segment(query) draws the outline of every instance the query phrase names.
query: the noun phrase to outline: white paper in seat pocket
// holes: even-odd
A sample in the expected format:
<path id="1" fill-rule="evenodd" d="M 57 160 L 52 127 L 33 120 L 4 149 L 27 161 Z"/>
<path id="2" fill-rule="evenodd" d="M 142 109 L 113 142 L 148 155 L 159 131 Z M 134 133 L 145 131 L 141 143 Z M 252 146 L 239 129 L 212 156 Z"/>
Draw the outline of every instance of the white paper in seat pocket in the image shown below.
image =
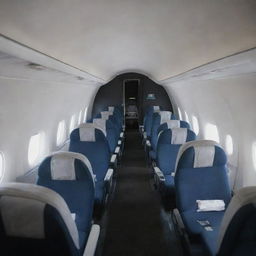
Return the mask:
<path id="1" fill-rule="evenodd" d="M 198 200 L 196 201 L 198 206 L 197 212 L 212 211 L 224 211 L 225 209 L 225 202 L 222 200 Z"/>

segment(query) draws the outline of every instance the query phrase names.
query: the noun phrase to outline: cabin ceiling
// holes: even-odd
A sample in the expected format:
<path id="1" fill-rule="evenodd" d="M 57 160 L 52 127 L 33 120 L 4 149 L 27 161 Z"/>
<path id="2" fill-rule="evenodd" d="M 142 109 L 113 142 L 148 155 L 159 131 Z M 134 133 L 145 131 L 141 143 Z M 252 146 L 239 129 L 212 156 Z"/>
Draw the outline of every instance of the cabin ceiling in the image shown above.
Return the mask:
<path id="1" fill-rule="evenodd" d="M 109 80 L 117 74 L 128 71 L 134 71 L 143 73 L 158 81 L 178 74 L 215 60 L 252 48 L 256 46 L 256 0 L 250 0 L 112 0 L 46 0 L 42 1 L 22 0 L 0 0 L 0 33 L 10 38 L 57 59 L 67 63 L 105 80 Z"/>

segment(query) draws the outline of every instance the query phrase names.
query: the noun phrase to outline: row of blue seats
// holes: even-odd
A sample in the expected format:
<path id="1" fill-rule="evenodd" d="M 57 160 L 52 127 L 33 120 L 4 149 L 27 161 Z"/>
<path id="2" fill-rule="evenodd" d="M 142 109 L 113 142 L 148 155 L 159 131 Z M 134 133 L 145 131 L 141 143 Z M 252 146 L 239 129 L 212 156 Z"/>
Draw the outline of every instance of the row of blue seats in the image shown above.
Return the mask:
<path id="1" fill-rule="evenodd" d="M 193 245 L 197 244 L 202 245 L 202 250 L 208 255 L 256 255 L 256 187 L 247 187 L 237 191 L 233 197 L 229 184 L 227 172 L 227 158 L 225 152 L 216 142 L 208 140 L 196 140 L 196 136 L 194 132 L 189 129 L 189 124 L 183 121 L 175 120 L 172 114 L 166 111 L 161 111 L 158 106 L 150 108 L 146 115 L 143 130 L 145 143 L 149 156 L 153 163 L 156 182 L 161 193 L 171 200 L 170 195 L 175 194 L 176 204 L 177 208 L 173 210 L 172 214 L 174 222 L 179 232 L 182 236 L 188 254 L 193 252 Z"/>
<path id="2" fill-rule="evenodd" d="M 117 167 L 117 162 L 121 155 L 124 139 L 123 115 L 119 107 L 110 107 L 105 111 L 101 112 L 95 119 L 90 120 L 90 123 L 84 123 L 71 132 L 69 151 L 63 152 L 56 152 L 44 159 L 39 167 L 37 185 L 16 183 L 5 184 L 0 187 L 0 218 L 1 252 L 5 255 L 75 255 L 94 255 L 100 231 L 99 225 L 94 224 L 93 220 L 101 213 L 111 191 L 114 171 Z"/>

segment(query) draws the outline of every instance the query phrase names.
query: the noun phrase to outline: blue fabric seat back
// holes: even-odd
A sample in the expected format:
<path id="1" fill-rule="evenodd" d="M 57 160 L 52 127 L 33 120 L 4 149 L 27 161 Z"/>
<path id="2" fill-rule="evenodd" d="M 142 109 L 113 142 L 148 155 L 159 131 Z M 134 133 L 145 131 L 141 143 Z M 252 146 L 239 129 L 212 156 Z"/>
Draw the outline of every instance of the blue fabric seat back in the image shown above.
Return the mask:
<path id="1" fill-rule="evenodd" d="M 148 138 L 149 137 L 151 136 L 152 121 L 152 118 L 154 113 L 160 111 L 160 106 L 149 106 L 146 110 L 145 112 L 143 124 L 144 126 L 144 132 L 146 132 Z"/>
<path id="2" fill-rule="evenodd" d="M 117 130 L 117 131 L 119 135 L 122 130 L 122 121 L 120 117 L 118 116 L 120 115 L 114 115 L 113 112 L 107 111 L 103 111 L 99 113 L 96 117 L 96 119 L 101 119 L 110 120 L 114 125 Z"/>
<path id="3" fill-rule="evenodd" d="M 103 181 L 107 172 L 111 156 L 111 152 L 110 151 L 108 142 L 105 136 L 102 131 L 93 127 L 93 125 L 87 127 L 88 123 L 85 126 L 77 128 L 78 129 L 73 130 L 70 136 L 70 142 L 69 151 L 77 152 L 82 154 L 86 156 L 90 162 L 92 167 L 93 173 L 96 175 L 97 181 Z"/>
<path id="4" fill-rule="evenodd" d="M 2 255 L 37 255 L 41 256 L 46 255 L 53 255 L 76 256 L 81 255 L 84 248 L 79 243 L 80 236 L 67 205 L 61 196 L 54 191 L 44 187 L 31 184 L 17 183 L 1 184 L 0 193 L 0 223 L 1 251 Z"/>
<path id="5" fill-rule="evenodd" d="M 171 113 L 173 112 L 167 111 L 161 111 L 153 114 L 152 119 L 151 134 L 151 138 L 150 140 L 153 151 L 157 151 L 156 150 L 158 135 L 158 130 L 159 126 L 169 120 L 174 120 L 175 118 L 175 116 Z"/>
<path id="6" fill-rule="evenodd" d="M 124 124 L 124 111 L 122 106 L 108 106 L 108 108 L 106 110 L 112 113 L 118 121 L 121 126 Z"/>
<path id="7" fill-rule="evenodd" d="M 119 135 L 120 134 L 117 128 L 111 120 L 107 119 L 99 119 L 95 118 L 94 120 L 93 118 L 93 123 L 94 127 L 101 130 L 104 134 L 105 135 L 109 145 L 110 151 L 113 154 L 118 143 Z"/>
<path id="8" fill-rule="evenodd" d="M 168 129 L 179 128 L 185 128 L 190 129 L 190 126 L 188 122 L 180 120 L 167 120 L 167 121 L 161 124 L 158 128 L 157 133 L 159 137 L 159 134 L 163 131 Z"/>
<path id="9" fill-rule="evenodd" d="M 208 200 L 221 199 L 228 205 L 231 196 L 226 167 L 227 159 L 225 152 L 216 142 L 212 141 L 203 140 L 201 141 L 194 141 L 184 144 L 180 149 L 177 157 L 175 177 L 176 197 L 177 206 L 180 212 L 191 210 L 196 211 L 197 207 L 196 200 Z"/>
<path id="10" fill-rule="evenodd" d="M 195 134 L 192 130 L 185 128 L 174 128 L 172 129 L 168 129 L 163 131 L 159 136 L 157 145 L 156 156 L 156 161 L 157 165 L 164 174 L 165 175 L 169 175 L 176 170 L 175 169 L 176 160 L 180 146 L 186 142 L 195 140 L 196 139 L 196 135 Z"/>
<path id="11" fill-rule="evenodd" d="M 78 230 L 84 232 L 86 239 L 90 231 L 93 208 L 95 192 L 94 185 L 94 178 L 91 165 L 88 159 L 82 154 L 70 152 L 57 152 L 45 158 L 45 159 L 40 165 L 38 171 L 38 179 L 37 184 L 52 189 L 62 196 L 70 209 L 71 213 L 75 214 L 75 220 Z"/>

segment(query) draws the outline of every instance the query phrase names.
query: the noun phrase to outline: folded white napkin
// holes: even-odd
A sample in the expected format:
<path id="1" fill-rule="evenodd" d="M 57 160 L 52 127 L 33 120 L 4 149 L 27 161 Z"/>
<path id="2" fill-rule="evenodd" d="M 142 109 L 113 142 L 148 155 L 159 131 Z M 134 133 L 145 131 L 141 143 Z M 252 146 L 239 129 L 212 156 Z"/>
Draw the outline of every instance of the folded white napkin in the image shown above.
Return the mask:
<path id="1" fill-rule="evenodd" d="M 198 207 L 197 212 L 208 211 L 221 211 L 225 210 L 225 202 L 222 200 L 196 200 Z"/>

